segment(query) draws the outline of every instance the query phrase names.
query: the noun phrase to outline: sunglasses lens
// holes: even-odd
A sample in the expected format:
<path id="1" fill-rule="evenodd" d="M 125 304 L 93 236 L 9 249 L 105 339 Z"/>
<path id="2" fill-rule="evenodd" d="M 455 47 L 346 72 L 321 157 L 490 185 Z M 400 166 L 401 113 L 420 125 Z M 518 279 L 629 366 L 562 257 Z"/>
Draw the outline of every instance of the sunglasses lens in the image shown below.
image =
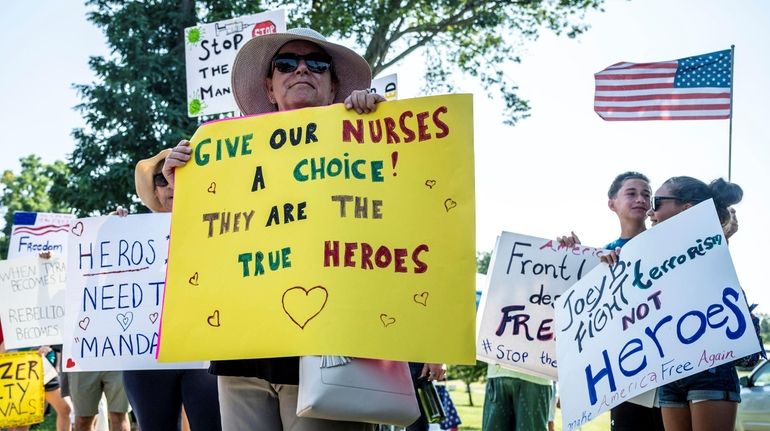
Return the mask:
<path id="1" fill-rule="evenodd" d="M 321 60 L 313 60 L 307 59 L 306 63 L 309 70 L 314 73 L 323 73 L 330 69 L 330 65 L 328 62 Z"/>
<path id="2" fill-rule="evenodd" d="M 161 174 L 155 174 L 153 178 L 154 185 L 157 187 L 164 187 L 168 185 L 168 183 L 165 177 Z"/>
<path id="3" fill-rule="evenodd" d="M 300 55 L 289 53 L 275 55 L 273 62 L 274 68 L 282 73 L 290 73 L 295 71 L 299 66 L 300 59 L 304 61 L 308 70 L 314 73 L 323 73 L 329 70 L 331 66 L 331 60 L 328 55 L 321 53 L 312 53 L 305 55 Z"/>
<path id="4" fill-rule="evenodd" d="M 284 73 L 290 73 L 294 71 L 298 68 L 299 62 L 298 58 L 278 57 L 274 61 L 274 66 L 279 72 Z"/>

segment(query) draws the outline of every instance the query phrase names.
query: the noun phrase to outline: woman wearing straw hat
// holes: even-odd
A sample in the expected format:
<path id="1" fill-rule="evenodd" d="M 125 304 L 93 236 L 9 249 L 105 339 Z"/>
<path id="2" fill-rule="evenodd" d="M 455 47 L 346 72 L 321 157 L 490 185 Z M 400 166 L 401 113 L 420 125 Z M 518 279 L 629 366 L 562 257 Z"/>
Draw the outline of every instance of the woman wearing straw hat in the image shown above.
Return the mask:
<path id="1" fill-rule="evenodd" d="M 221 430 L 217 385 L 217 378 L 203 369 L 166 369 L 162 370 L 132 370 L 123 372 L 123 380 L 126 393 L 137 417 L 141 431 L 156 431 L 179 430 L 182 404 L 192 431 L 214 431 Z M 165 160 L 172 151 L 166 148 L 151 158 L 138 161 L 135 170 L 135 184 L 137 194 L 142 202 L 154 212 L 171 212 L 174 191 L 161 172 Z"/>
<path id="2" fill-rule="evenodd" d="M 376 103 L 386 100 L 381 96 L 367 92 L 371 82 L 371 71 L 368 63 L 351 49 L 327 41 L 322 35 L 311 29 L 297 28 L 286 32 L 260 36 L 248 41 L 237 54 L 232 71 L 232 87 L 235 100 L 243 115 L 253 115 L 311 107 L 323 106 L 344 102 L 346 107 L 360 113 L 369 113 L 376 109 Z M 296 417 L 299 364 L 298 357 L 282 358 L 212 361 L 210 372 L 218 376 L 220 404 L 223 430 L 294 431 L 316 430 L 323 431 L 367 430 L 373 428 L 370 424 Z M 163 167 L 163 173 L 173 185 L 174 169 L 184 165 L 190 158 L 191 150 L 188 141 L 183 140 L 172 150 Z"/>

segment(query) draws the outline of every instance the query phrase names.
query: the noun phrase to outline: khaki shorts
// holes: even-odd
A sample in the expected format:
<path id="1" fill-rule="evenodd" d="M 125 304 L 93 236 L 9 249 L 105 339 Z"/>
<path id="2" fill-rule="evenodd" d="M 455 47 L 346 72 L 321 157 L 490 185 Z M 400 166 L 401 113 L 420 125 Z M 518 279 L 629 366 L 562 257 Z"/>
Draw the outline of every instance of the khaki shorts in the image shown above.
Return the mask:
<path id="1" fill-rule="evenodd" d="M 98 405 L 103 391 L 107 400 L 108 412 L 125 413 L 129 411 L 128 400 L 123 385 L 121 371 L 101 371 L 97 372 L 74 372 L 68 374 L 70 394 L 74 409 L 75 416 L 82 417 L 96 416 L 98 412 Z"/>

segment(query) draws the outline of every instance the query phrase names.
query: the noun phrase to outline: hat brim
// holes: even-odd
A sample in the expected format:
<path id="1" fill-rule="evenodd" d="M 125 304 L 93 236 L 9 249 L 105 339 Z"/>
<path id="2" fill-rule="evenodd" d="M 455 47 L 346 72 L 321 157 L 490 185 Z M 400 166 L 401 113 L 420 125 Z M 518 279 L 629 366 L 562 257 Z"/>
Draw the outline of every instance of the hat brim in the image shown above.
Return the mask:
<path id="1" fill-rule="evenodd" d="M 165 159 L 171 153 L 171 149 L 164 149 L 153 157 L 141 160 L 137 164 L 135 170 L 135 184 L 136 192 L 143 204 L 149 208 L 154 212 L 164 212 L 165 210 L 155 194 L 153 177 L 155 173 L 155 168 L 160 161 Z"/>
<path id="2" fill-rule="evenodd" d="M 361 90 L 368 89 L 371 84 L 371 69 L 365 59 L 349 48 L 307 35 L 287 32 L 264 35 L 253 38 L 246 42 L 239 51 L 234 62 L 231 79 L 231 85 L 234 98 L 243 115 L 255 115 L 277 111 L 277 107 L 269 101 L 265 83 L 272 58 L 281 46 L 291 41 L 298 40 L 306 41 L 319 45 L 331 56 L 338 82 L 337 89 L 333 103 L 340 103 L 355 90 Z"/>

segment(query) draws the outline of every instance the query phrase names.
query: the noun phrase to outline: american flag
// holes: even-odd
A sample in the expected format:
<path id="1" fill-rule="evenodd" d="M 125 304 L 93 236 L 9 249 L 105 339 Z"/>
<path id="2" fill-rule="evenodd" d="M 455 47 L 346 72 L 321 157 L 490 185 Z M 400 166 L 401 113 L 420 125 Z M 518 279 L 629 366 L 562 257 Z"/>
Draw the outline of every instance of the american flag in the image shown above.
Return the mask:
<path id="1" fill-rule="evenodd" d="M 601 118 L 611 121 L 666 120 L 692 120 L 725 119 L 730 117 L 732 69 L 731 50 L 726 50 L 670 61 L 651 63 L 633 63 L 623 62 L 615 64 L 595 74 L 596 87 L 594 109 Z"/>

